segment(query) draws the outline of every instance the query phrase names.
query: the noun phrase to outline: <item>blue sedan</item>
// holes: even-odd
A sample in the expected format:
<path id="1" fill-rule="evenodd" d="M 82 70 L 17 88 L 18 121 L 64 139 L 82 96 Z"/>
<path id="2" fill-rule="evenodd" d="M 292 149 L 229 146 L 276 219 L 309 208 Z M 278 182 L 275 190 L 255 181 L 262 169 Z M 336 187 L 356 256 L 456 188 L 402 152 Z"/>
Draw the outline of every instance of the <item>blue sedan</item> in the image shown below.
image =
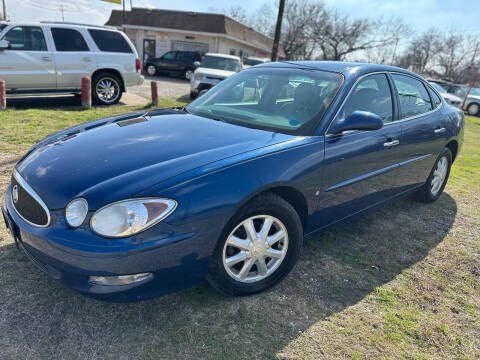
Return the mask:
<path id="1" fill-rule="evenodd" d="M 421 77 L 403 69 L 379 65 L 335 62 L 280 62 L 255 66 L 228 78 L 186 107 L 163 109 L 108 118 L 77 126 L 50 136 L 36 144 L 16 165 L 6 195 L 4 218 L 16 242 L 37 267 L 51 277 L 84 294 L 110 301 L 131 301 L 173 292 L 207 280 L 215 288 L 227 294 L 246 295 L 264 290 L 278 282 L 291 270 L 299 258 L 304 235 L 312 234 L 378 205 L 408 194 L 423 202 L 432 203 L 440 197 L 448 179 L 450 169 L 462 146 L 464 119 L 463 113 L 445 103 L 437 92 Z"/>

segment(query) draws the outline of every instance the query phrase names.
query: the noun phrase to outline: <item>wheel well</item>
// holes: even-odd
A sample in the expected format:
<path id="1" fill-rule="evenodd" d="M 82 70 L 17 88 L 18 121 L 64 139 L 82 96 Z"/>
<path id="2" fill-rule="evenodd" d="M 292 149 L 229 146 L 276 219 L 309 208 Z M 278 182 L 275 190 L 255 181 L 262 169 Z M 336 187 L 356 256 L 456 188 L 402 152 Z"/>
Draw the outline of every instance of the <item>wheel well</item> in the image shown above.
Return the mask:
<path id="1" fill-rule="evenodd" d="M 452 141 L 448 143 L 446 147 L 448 147 L 452 153 L 452 163 L 455 159 L 457 154 L 458 149 L 458 145 L 457 141 L 453 140 Z"/>
<path id="2" fill-rule="evenodd" d="M 272 193 L 282 198 L 293 206 L 299 216 L 302 223 L 304 229 L 306 228 L 308 215 L 308 208 L 307 203 L 305 198 L 301 192 L 291 187 L 285 186 L 280 186 L 278 187 L 271 188 L 261 193 L 256 195 L 255 197 L 262 195 L 266 193 Z"/>
<path id="3" fill-rule="evenodd" d="M 118 70 L 112 69 L 98 69 L 91 75 L 92 81 L 94 77 L 100 74 L 106 73 L 107 74 L 111 74 L 116 76 L 120 79 L 121 83 L 121 88 L 122 92 L 125 92 L 126 89 L 125 88 L 124 80 L 121 74 Z"/>

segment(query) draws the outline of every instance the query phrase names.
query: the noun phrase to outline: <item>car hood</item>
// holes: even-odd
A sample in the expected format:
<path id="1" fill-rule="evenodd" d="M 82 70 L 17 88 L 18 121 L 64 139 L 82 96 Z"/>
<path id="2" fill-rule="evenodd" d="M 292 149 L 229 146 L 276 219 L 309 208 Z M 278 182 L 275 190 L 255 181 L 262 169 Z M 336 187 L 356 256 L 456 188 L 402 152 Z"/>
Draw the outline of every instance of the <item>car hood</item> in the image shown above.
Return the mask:
<path id="1" fill-rule="evenodd" d="M 202 74 L 207 76 L 211 76 L 221 78 L 223 79 L 233 75 L 236 72 L 230 71 L 216 69 L 206 68 L 199 67 L 195 72 L 196 73 Z"/>
<path id="2" fill-rule="evenodd" d="M 149 187 L 179 174 L 210 163 L 259 148 L 290 140 L 293 136 L 243 127 L 179 112 L 170 114 L 151 116 L 132 116 L 90 123 L 55 134 L 37 144 L 17 165 L 17 169 L 21 175 L 45 202 L 50 209 L 61 209 L 70 201 L 77 197 L 85 197 L 93 210 L 110 202 L 128 198 Z"/>

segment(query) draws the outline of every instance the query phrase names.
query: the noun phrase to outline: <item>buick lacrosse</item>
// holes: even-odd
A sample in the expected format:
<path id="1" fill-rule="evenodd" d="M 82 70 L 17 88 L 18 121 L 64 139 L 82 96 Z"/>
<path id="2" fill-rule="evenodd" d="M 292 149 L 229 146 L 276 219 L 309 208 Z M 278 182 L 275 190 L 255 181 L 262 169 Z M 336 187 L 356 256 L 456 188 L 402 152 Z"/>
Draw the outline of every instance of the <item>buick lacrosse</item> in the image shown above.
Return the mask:
<path id="1" fill-rule="evenodd" d="M 163 109 L 108 118 L 77 126 L 50 136 L 36 144 L 15 166 L 2 212 L 15 241 L 36 266 L 49 276 L 86 295 L 113 301 L 131 301 L 169 293 L 207 280 L 215 288 L 227 294 L 246 295 L 261 291 L 280 281 L 292 268 L 299 257 L 304 235 L 314 233 L 378 205 L 409 193 L 422 202 L 433 202 L 440 197 L 448 178 L 450 169 L 462 146 L 464 113 L 447 104 L 423 78 L 403 69 L 379 65 L 335 62 L 281 62 L 261 64 L 243 71 L 223 81 L 186 107 Z"/>

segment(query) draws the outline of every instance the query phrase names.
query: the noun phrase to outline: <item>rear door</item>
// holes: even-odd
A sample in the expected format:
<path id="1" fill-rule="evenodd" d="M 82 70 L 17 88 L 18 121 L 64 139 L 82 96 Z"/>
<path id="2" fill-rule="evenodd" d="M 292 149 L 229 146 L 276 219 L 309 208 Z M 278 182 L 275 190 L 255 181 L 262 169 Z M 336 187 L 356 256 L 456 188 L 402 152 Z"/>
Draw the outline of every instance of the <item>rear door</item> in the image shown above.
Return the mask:
<path id="1" fill-rule="evenodd" d="M 6 81 L 6 86 L 8 90 L 22 90 L 55 89 L 57 81 L 56 77 L 54 56 L 51 48 L 49 48 L 44 31 L 41 26 L 14 26 L 8 30 L 2 39 L 8 41 L 10 45 L 8 49 L 0 50 L 0 77 Z"/>
<path id="2" fill-rule="evenodd" d="M 65 89 L 81 89 L 81 78 L 91 74 L 96 70 L 97 66 L 96 59 L 94 55 L 91 51 L 81 31 L 72 28 L 50 27 L 51 32 L 55 48 L 55 59 L 57 74 L 57 87 Z"/>
<path id="3" fill-rule="evenodd" d="M 418 79 L 407 75 L 399 74 L 391 74 L 392 79 L 399 99 L 400 114 L 403 125 L 403 131 L 400 149 L 402 153 L 401 156 L 405 159 L 400 170 L 399 180 L 401 180 L 403 186 L 417 186 L 423 184 L 426 180 L 431 170 L 438 155 L 446 142 L 447 133 L 445 117 L 441 110 L 442 102 L 432 90 L 432 97 L 428 92 L 425 84 Z"/>
<path id="4" fill-rule="evenodd" d="M 334 121 L 341 121 L 357 110 L 372 112 L 382 117 L 384 125 L 381 129 L 370 131 L 348 131 L 341 134 L 330 135 L 327 130 L 325 141 L 325 157 L 323 179 L 323 191 L 319 200 L 319 212 L 322 225 L 326 225 L 342 219 L 394 196 L 403 190 L 397 186 L 398 167 L 401 160 L 399 147 L 402 128 L 402 124 L 396 120 L 393 94 L 387 74 L 377 73 L 362 77 L 353 88 Z"/>

